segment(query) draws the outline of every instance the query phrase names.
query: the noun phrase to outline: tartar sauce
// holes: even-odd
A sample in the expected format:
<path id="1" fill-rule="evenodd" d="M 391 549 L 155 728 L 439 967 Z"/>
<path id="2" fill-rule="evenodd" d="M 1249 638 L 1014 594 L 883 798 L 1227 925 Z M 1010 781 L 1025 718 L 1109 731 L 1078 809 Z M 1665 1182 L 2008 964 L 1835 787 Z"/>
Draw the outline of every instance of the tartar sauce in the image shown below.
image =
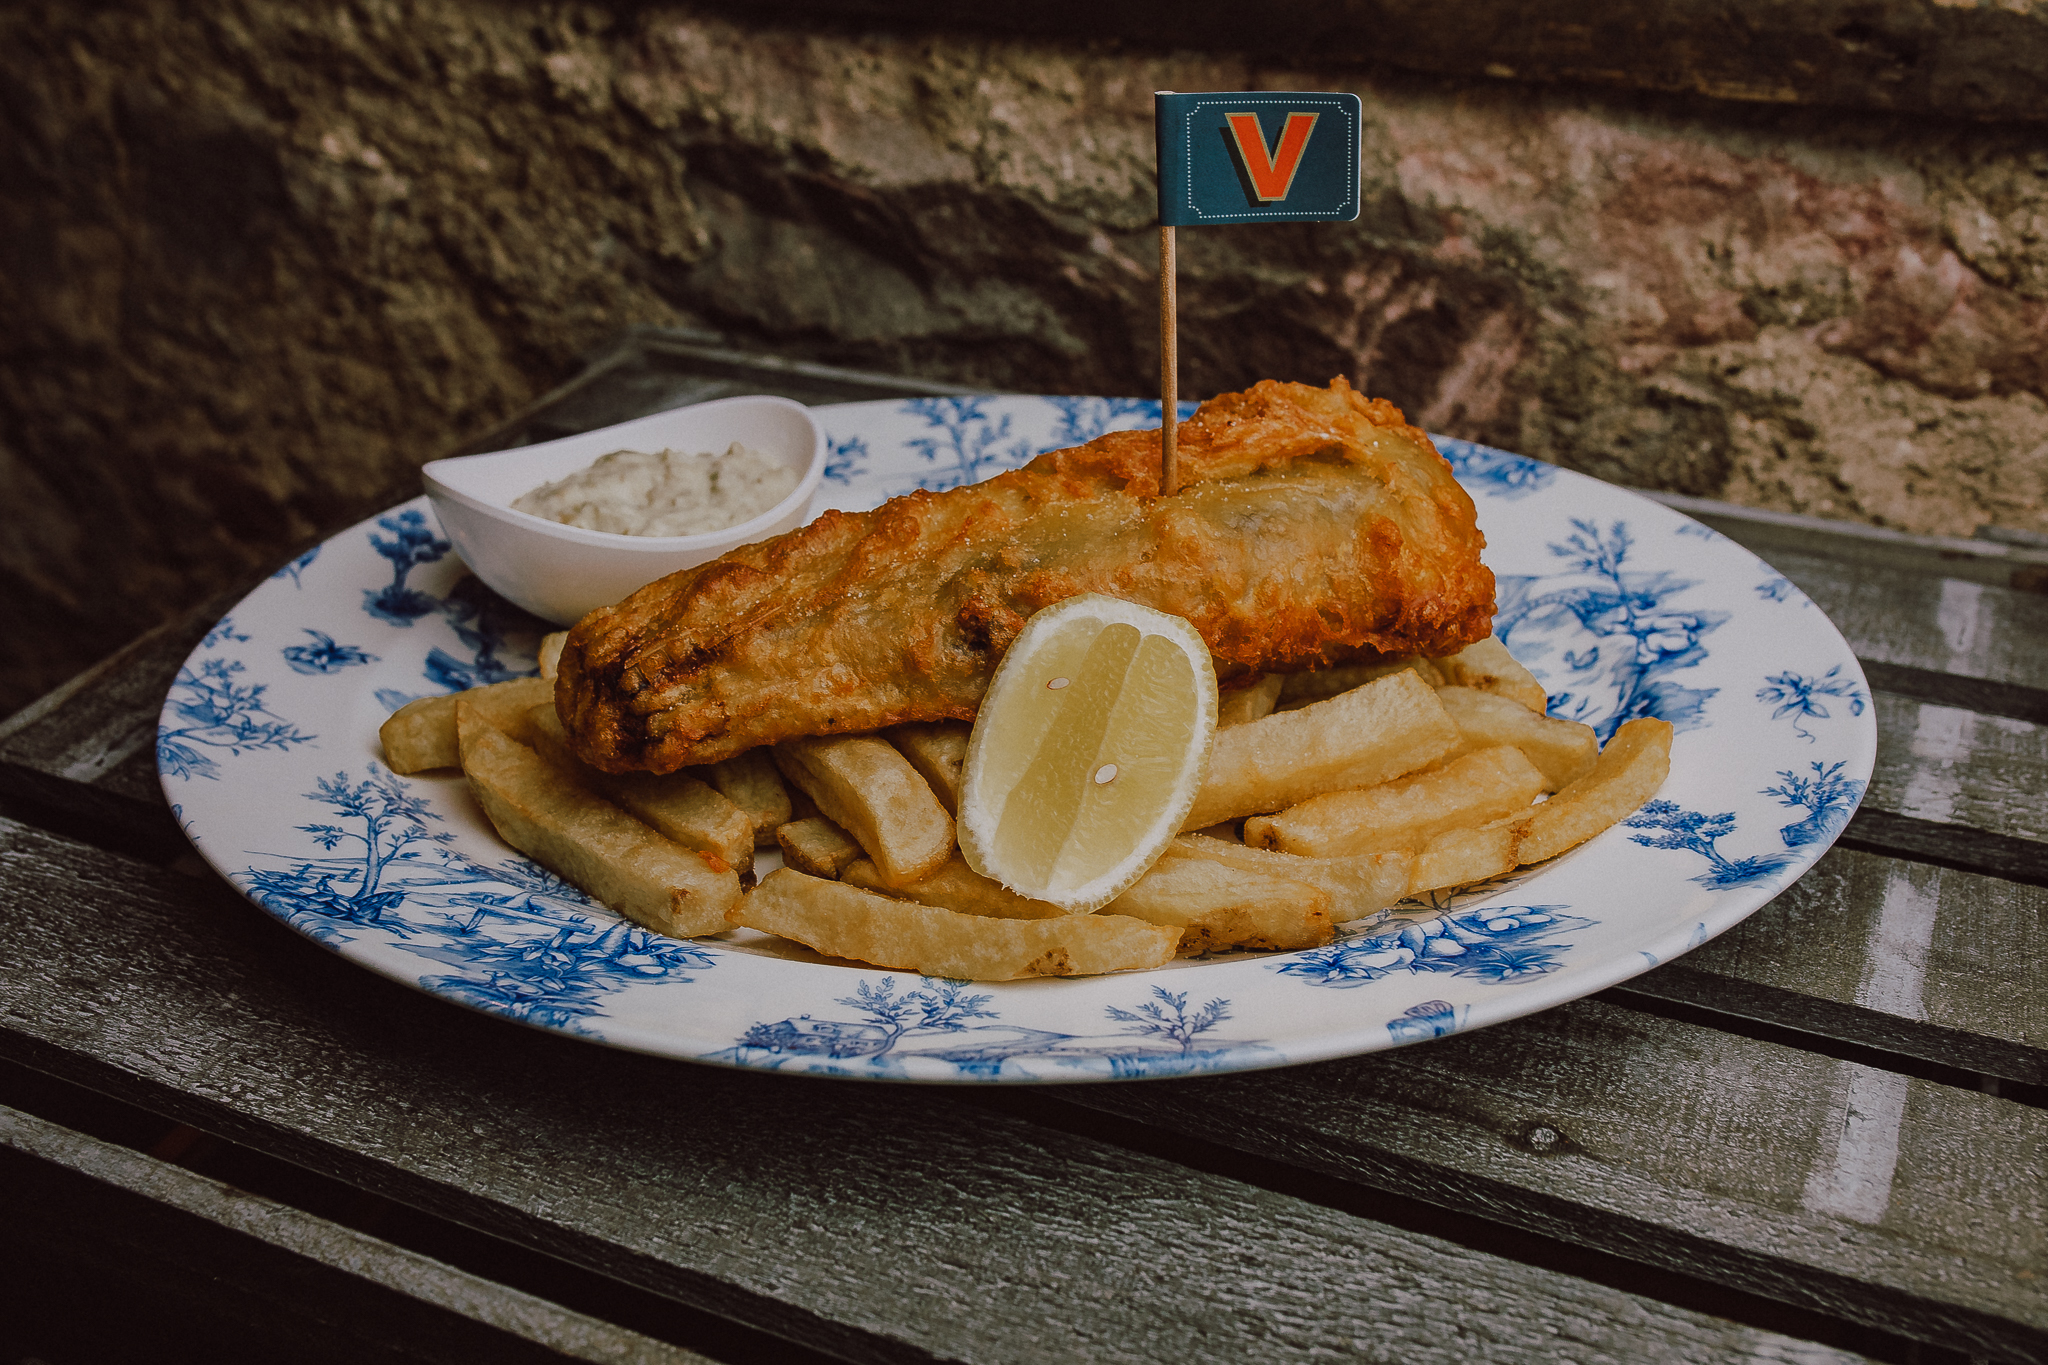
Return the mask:
<path id="1" fill-rule="evenodd" d="M 694 535 L 725 529 L 768 511 L 795 490 L 799 477 L 788 466 L 735 442 L 723 454 L 619 451 L 599 457 L 589 468 L 532 490 L 512 502 L 515 509 L 561 523 L 616 534 L 647 536 Z"/>

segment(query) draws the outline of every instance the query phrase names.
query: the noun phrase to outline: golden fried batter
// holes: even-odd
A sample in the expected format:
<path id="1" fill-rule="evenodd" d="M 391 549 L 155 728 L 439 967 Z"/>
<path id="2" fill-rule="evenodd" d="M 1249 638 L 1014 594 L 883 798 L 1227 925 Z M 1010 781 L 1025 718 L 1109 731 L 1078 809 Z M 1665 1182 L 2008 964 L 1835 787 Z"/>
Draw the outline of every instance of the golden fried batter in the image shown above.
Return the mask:
<path id="1" fill-rule="evenodd" d="M 906 495 L 867 513 L 827 512 L 805 527 L 656 582 L 577 623 L 561 656 L 556 702 L 579 754 L 604 771 L 667 770 L 725 759 L 757 745 L 805 735 L 870 731 L 902 722 L 973 718 L 996 663 L 1032 612 L 1077 593 L 1102 592 L 1186 617 L 1207 640 L 1223 682 L 1391 653 L 1449 654 L 1487 634 L 1495 605 L 1472 502 L 1424 435 L 1387 401 L 1365 399 L 1340 378 L 1326 389 L 1271 381 L 1208 401 L 1179 431 L 1182 488 L 1158 497 L 1159 432 L 1115 432 L 972 486 Z"/>

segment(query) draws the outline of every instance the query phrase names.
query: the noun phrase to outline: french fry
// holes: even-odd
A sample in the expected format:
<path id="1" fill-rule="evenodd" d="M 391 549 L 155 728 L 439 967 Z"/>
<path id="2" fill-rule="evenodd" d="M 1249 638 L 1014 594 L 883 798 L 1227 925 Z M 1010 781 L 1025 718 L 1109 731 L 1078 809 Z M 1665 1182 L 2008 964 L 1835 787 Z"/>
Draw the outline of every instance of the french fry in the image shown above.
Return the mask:
<path id="1" fill-rule="evenodd" d="M 1182 829 L 1196 830 L 1236 817 L 1282 810 L 1326 790 L 1373 786 L 1435 761 L 1459 744 L 1459 731 L 1430 687 L 1412 672 L 1404 670 L 1296 711 L 1275 714 L 1218 732 L 1207 778 Z"/>
<path id="2" fill-rule="evenodd" d="M 1375 662 L 1342 665 L 1285 675 L 1277 710 L 1292 710 L 1339 695 L 1398 672 L 1423 669 L 1423 681 L 1435 685 L 1435 676 L 1427 667 L 1427 662 L 1415 656 L 1389 656 Z"/>
<path id="3" fill-rule="evenodd" d="M 882 732 L 925 780 L 948 814 L 957 814 L 958 796 L 971 727 L 967 722 L 949 721 L 945 722 L 904 724 Z"/>
<path id="4" fill-rule="evenodd" d="M 379 735 L 387 765 L 394 773 L 405 774 L 459 766 L 460 752 L 457 740 L 456 710 L 459 693 L 418 698 L 393 713 L 380 728 Z"/>
<path id="5" fill-rule="evenodd" d="M 1157 926 L 1116 914 L 1065 915 L 1045 920 L 997 919 L 912 903 L 784 868 L 770 874 L 758 888 L 725 913 L 727 922 L 790 938 L 826 955 L 867 962 L 880 967 L 954 979 L 1007 980 L 1036 976 L 1075 976 L 1160 966 L 1173 958 L 1181 933 L 1169 926 Z"/>
<path id="6" fill-rule="evenodd" d="M 548 701 L 530 708 L 525 718 L 522 742 L 535 749 L 543 757 L 582 784 L 595 789 L 609 776 L 586 764 L 573 753 L 567 734 L 552 703 Z"/>
<path id="7" fill-rule="evenodd" d="M 1463 686 L 1508 697 L 1540 715 L 1546 712 L 1548 698 L 1541 684 L 1507 650 L 1497 637 L 1488 636 L 1458 653 L 1435 659 L 1401 655 L 1370 664 L 1343 665 L 1288 676 L 1278 709 L 1291 710 L 1333 696 L 1394 672 L 1411 669 L 1433 687 Z"/>
<path id="8" fill-rule="evenodd" d="M 1459 756 L 1443 765 L 1370 788 L 1327 792 L 1272 815 L 1247 819 L 1242 834 L 1247 845 L 1286 853 L 1323 858 L 1401 850 L 1419 851 L 1434 837 L 1452 829 L 1472 827 L 1523 811 L 1548 785 L 1542 773 L 1516 748 L 1500 745 Z"/>
<path id="9" fill-rule="evenodd" d="M 1463 687 L 1499 695 L 1517 702 L 1538 715 L 1547 714 L 1547 695 L 1541 683 L 1513 657 L 1497 637 L 1490 635 L 1456 654 L 1429 661 L 1436 685 Z"/>
<path id="10" fill-rule="evenodd" d="M 1437 689 L 1437 695 L 1463 737 L 1460 748 L 1466 751 L 1507 744 L 1521 750 L 1544 776 L 1548 790 L 1557 791 L 1591 771 L 1600 749 L 1594 731 L 1582 724 L 1538 714 L 1508 698 L 1470 688 L 1448 686 Z"/>
<path id="11" fill-rule="evenodd" d="M 534 751 L 487 726 L 471 736 L 464 758 L 470 788 L 494 827 L 507 842 L 610 907 L 659 932 L 681 937 L 723 932 L 727 913 L 742 900 L 738 876 L 729 868 L 715 869 L 706 856 L 686 850 L 572 780 Z"/>
<path id="12" fill-rule="evenodd" d="M 946 864 L 930 876 L 901 888 L 888 888 L 872 861 L 864 858 L 847 866 L 840 879 L 859 887 L 966 914 L 1015 919 L 1051 919 L 1071 913 L 1051 903 L 1025 897 L 974 871 L 957 852 Z"/>
<path id="13" fill-rule="evenodd" d="M 569 632 L 565 630 L 544 635 L 538 647 L 537 656 L 540 677 L 551 682 L 557 677 L 559 663 Z"/>
<path id="14" fill-rule="evenodd" d="M 1517 820 L 1526 832 L 1517 853 L 1519 864 L 1545 861 L 1588 840 L 1636 811 L 1656 793 L 1668 776 L 1673 725 L 1658 718 L 1636 718 L 1621 725 L 1601 753 L 1592 773 Z"/>
<path id="15" fill-rule="evenodd" d="M 846 830 L 865 850 L 888 885 L 900 888 L 936 872 L 953 854 L 955 825 L 927 783 L 896 748 L 876 735 L 800 738 L 773 745 L 774 759 L 785 776 L 816 803 L 821 814 Z"/>
<path id="16" fill-rule="evenodd" d="M 483 735 L 494 731 L 522 744 L 530 743 L 529 714 L 536 705 L 552 702 L 555 685 L 537 676 L 471 688 L 456 695 L 456 722 L 458 745 L 462 765 L 467 769 L 471 748 Z"/>
<path id="17" fill-rule="evenodd" d="M 1221 693 L 1217 723 L 1219 728 L 1246 723 L 1272 714 L 1288 676 L 1279 674 L 1263 674 L 1248 686 Z"/>
<path id="18" fill-rule="evenodd" d="M 1235 868 L 1313 886 L 1329 896 L 1331 920 L 1341 923 L 1383 910 L 1405 895 L 1415 856 L 1404 850 L 1354 856 L 1310 857 L 1253 847 L 1203 835 L 1184 834 L 1168 847 L 1166 858 L 1197 857 Z"/>
<path id="19" fill-rule="evenodd" d="M 751 884 L 754 848 L 753 823 L 743 811 L 702 781 L 683 772 L 658 775 L 649 773 L 605 774 L 588 766 L 575 756 L 551 700 L 531 709 L 527 719 L 527 734 L 532 745 L 546 760 L 619 806 L 661 834 L 688 849 L 712 856 L 715 866 L 735 869 L 744 883 Z"/>
<path id="20" fill-rule="evenodd" d="M 810 875 L 838 880 L 854 862 L 865 860 L 861 848 L 845 831 L 822 816 L 788 822 L 779 828 L 776 836 L 786 864 Z"/>
<path id="21" fill-rule="evenodd" d="M 1482 827 L 1455 829 L 1437 835 L 1415 857 L 1406 894 L 1415 895 L 1430 890 L 1504 876 L 1518 865 L 1516 857 L 1517 837 L 1505 824 Z"/>
<path id="22" fill-rule="evenodd" d="M 1296 949 L 1326 945 L 1334 935 L 1329 895 L 1312 885 L 1239 868 L 1200 857 L 1164 857 L 1135 884 L 1102 909 L 1104 915 L 1123 915 L 1179 930 L 1178 954 L 1185 957 L 1229 948 Z"/>
<path id="23" fill-rule="evenodd" d="M 1410 879 L 1409 894 L 1503 875 L 1512 868 L 1547 860 L 1586 841 L 1630 815 L 1654 794 L 1668 776 L 1672 725 L 1659 719 L 1639 718 L 1622 724 L 1599 757 L 1592 771 L 1527 812 L 1475 829 L 1452 830 L 1434 838 L 1418 856 Z"/>
<path id="24" fill-rule="evenodd" d="M 776 845 L 776 831 L 794 818 L 790 796 L 767 749 L 763 747 L 747 751 L 730 759 L 695 770 L 695 774 L 747 814 L 753 823 L 755 844 L 758 848 Z"/>

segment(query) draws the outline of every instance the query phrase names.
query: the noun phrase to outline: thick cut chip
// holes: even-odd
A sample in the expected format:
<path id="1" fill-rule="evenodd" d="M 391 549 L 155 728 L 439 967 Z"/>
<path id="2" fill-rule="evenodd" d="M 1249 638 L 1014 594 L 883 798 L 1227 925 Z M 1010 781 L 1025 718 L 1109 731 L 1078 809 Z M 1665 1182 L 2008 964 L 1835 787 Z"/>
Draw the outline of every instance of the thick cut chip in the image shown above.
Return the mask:
<path id="1" fill-rule="evenodd" d="M 1504 876 L 1518 865 L 1516 851 L 1519 843 L 1518 832 L 1504 824 L 1481 827 L 1454 829 L 1438 835 L 1414 857 L 1407 894 L 1416 895 L 1426 891 Z"/>
<path id="2" fill-rule="evenodd" d="M 1406 893 L 1414 857 L 1407 850 L 1355 856 L 1309 857 L 1252 847 L 1204 835 L 1184 834 L 1167 850 L 1167 858 L 1201 858 L 1245 871 L 1311 885 L 1329 896 L 1331 918 L 1340 923 L 1373 914 L 1392 905 Z"/>
<path id="3" fill-rule="evenodd" d="M 1488 636 L 1455 654 L 1434 659 L 1403 655 L 1287 676 L 1278 710 L 1292 710 L 1344 692 L 1395 672 L 1411 670 L 1432 687 L 1459 686 L 1506 696 L 1540 715 L 1547 710 L 1547 695 L 1535 676 L 1515 660 L 1498 637 Z"/>
<path id="4" fill-rule="evenodd" d="M 1592 772 L 1526 812 L 1479 828 L 1448 831 L 1432 840 L 1418 855 L 1410 879 L 1410 894 L 1502 875 L 1516 867 L 1546 860 L 1594 837 L 1635 811 L 1656 792 L 1668 775 L 1672 725 L 1660 719 L 1637 718 L 1622 725 L 1599 756 Z"/>
<path id="5" fill-rule="evenodd" d="M 837 825 L 821 816 L 788 822 L 777 830 L 777 840 L 787 865 L 809 875 L 837 879 L 855 862 L 865 860 L 859 844 Z"/>
<path id="6" fill-rule="evenodd" d="M 532 736 L 529 721 L 530 713 L 535 706 L 553 702 L 553 685 L 537 676 L 472 688 L 456 695 L 456 724 L 461 763 L 467 769 L 471 747 L 485 734 L 495 731 L 521 744 L 529 743 Z"/>
<path id="7" fill-rule="evenodd" d="M 379 734 L 387 765 L 394 773 L 405 774 L 459 766 L 460 752 L 457 738 L 456 711 L 459 694 L 451 693 L 421 698 L 408 703 L 390 716 L 380 729 Z"/>
<path id="8" fill-rule="evenodd" d="M 1104 915 L 1124 915 L 1180 930 L 1179 955 L 1190 956 L 1233 948 L 1288 951 L 1328 944 L 1334 934 L 1329 895 L 1314 886 L 1197 857 L 1167 857 L 1160 860 L 1139 881 L 1104 908 Z"/>
<path id="9" fill-rule="evenodd" d="M 999 665 L 973 727 L 959 806 L 960 850 L 971 868 L 1027 896 L 1081 911 L 1102 906 L 1143 874 L 1179 829 L 1202 780 L 1215 734 L 1218 695 L 1213 665 L 1201 635 L 1182 618 L 1102 594 L 1072 596 L 1031 616 Z"/>
<path id="10" fill-rule="evenodd" d="M 774 757 L 785 776 L 815 802 L 820 813 L 844 829 L 859 843 L 891 886 L 903 886 L 935 872 L 953 854 L 954 823 L 929 786 L 896 748 L 878 736 L 835 736 L 790 740 L 774 746 Z"/>
<path id="11" fill-rule="evenodd" d="M 1292 854 L 1323 858 L 1423 848 L 1433 837 L 1452 829 L 1472 827 L 1523 811 L 1548 787 L 1543 775 L 1520 750 L 1503 745 L 1466 754 L 1431 769 L 1370 788 L 1326 792 L 1275 814 L 1247 819 L 1243 830 L 1245 844 Z"/>
<path id="12" fill-rule="evenodd" d="M 707 785 L 681 772 L 665 775 L 638 773 L 617 775 L 601 789 L 619 805 L 666 836 L 738 872 L 743 880 L 751 884 L 755 845 L 751 821 L 735 805 Z"/>
<path id="13" fill-rule="evenodd" d="M 1040 976 L 1076 976 L 1161 966 L 1173 958 L 1180 931 L 1118 915 L 1070 915 L 1038 920 L 991 918 L 903 901 L 840 882 L 817 879 L 786 868 L 769 874 L 757 889 L 726 913 L 728 922 L 793 939 L 821 953 L 928 976 L 995 981 Z"/>
<path id="14" fill-rule="evenodd" d="M 756 847 L 767 847 L 776 845 L 776 831 L 794 818 L 802 818 L 794 813 L 790 794 L 782 780 L 769 750 L 764 747 L 747 751 L 730 759 L 695 770 L 697 775 L 747 814 L 753 823 Z"/>
<path id="15" fill-rule="evenodd" d="M 712 856 L 715 865 L 737 870 L 743 882 L 751 885 L 754 841 L 751 821 L 736 806 L 706 784 L 682 772 L 658 776 L 645 773 L 614 775 L 600 773 L 575 758 L 552 702 L 533 708 L 528 718 L 528 735 L 534 748 L 550 762 L 664 835 L 689 849 Z"/>
<path id="16" fill-rule="evenodd" d="M 926 781 L 949 814 L 957 814 L 959 791 L 971 730 L 968 722 L 947 721 L 909 724 L 891 728 L 883 733 Z"/>
<path id="17" fill-rule="evenodd" d="M 539 645 L 537 660 L 540 677 L 551 682 L 557 677 L 559 660 L 568 636 L 567 630 L 544 635 Z"/>
<path id="18" fill-rule="evenodd" d="M 1217 724 L 1219 729 L 1258 720 L 1273 712 L 1288 676 L 1280 674 L 1263 674 L 1257 676 L 1250 684 L 1221 694 Z"/>
<path id="19" fill-rule="evenodd" d="M 658 932 L 683 937 L 723 932 L 727 914 L 742 898 L 738 876 L 729 868 L 719 870 L 703 855 L 684 849 L 568 777 L 534 751 L 489 728 L 473 737 L 464 759 L 471 791 L 504 840 L 607 906 Z"/>
<path id="20" fill-rule="evenodd" d="M 1463 687 L 1499 695 L 1517 702 L 1538 715 L 1547 714 L 1547 694 L 1541 683 L 1510 654 L 1506 646 L 1496 636 L 1488 636 L 1456 654 L 1428 661 L 1435 685 Z"/>
<path id="21" fill-rule="evenodd" d="M 1526 831 L 1517 853 L 1519 864 L 1544 861 L 1584 842 L 1635 812 L 1643 803 L 1649 800 L 1668 777 L 1673 726 L 1660 718 L 1637 718 L 1621 725 L 1601 753 L 1592 772 L 1516 821 Z"/>
<path id="22" fill-rule="evenodd" d="M 1296 711 L 1279 713 L 1218 733 L 1208 776 L 1181 829 L 1202 829 L 1226 820 L 1285 809 L 1323 791 L 1377 785 L 1439 759 L 1459 744 L 1459 731 L 1431 688 L 1412 672 L 1403 671 Z"/>
<path id="23" fill-rule="evenodd" d="M 1399 672 L 1426 669 L 1426 662 L 1414 656 L 1388 656 L 1372 662 L 1340 665 L 1333 667 L 1285 675 L 1277 709 L 1292 710 L 1331 698 Z M 1433 686 L 1437 682 L 1432 672 L 1422 679 Z"/>
<path id="24" fill-rule="evenodd" d="M 1544 776 L 1548 790 L 1557 791 L 1591 771 L 1599 751 L 1598 740 L 1591 728 L 1577 722 L 1543 716 L 1504 696 L 1463 687 L 1441 687 L 1436 693 L 1463 736 L 1462 748 L 1468 751 L 1507 744 L 1521 750 Z"/>
<path id="25" fill-rule="evenodd" d="M 1013 919 L 1050 919 L 1074 913 L 1048 902 L 1027 898 L 973 871 L 957 854 L 934 874 L 903 888 L 887 888 L 871 860 L 862 860 L 849 865 L 840 878 L 853 885 L 961 913 Z"/>

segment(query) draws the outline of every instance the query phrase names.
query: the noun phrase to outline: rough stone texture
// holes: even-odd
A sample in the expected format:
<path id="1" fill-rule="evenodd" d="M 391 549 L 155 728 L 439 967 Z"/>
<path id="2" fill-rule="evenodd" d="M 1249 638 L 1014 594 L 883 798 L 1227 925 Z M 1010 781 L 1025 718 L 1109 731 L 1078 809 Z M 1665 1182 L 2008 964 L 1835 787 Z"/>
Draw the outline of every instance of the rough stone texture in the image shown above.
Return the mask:
<path id="1" fill-rule="evenodd" d="M 2040 0 L 1496 0 L 1288 0 L 1283 6 L 1191 5 L 1182 0 L 1035 0 L 1032 4 L 968 7 L 949 0 L 772 0 L 781 13 L 916 23 L 973 23 L 994 31 L 1050 36 L 1085 34 L 1153 44 L 1165 33 L 1178 45 L 1296 63 L 1374 63 L 1415 71 L 1522 81 L 1559 81 L 1704 95 L 1718 99 L 1922 112 L 1983 119 L 2048 120 L 2048 4 Z M 728 12 L 762 14 L 763 0 L 725 0 Z"/>
<path id="2" fill-rule="evenodd" d="M 1144 393 L 1156 382 L 1151 89 L 1354 88 L 1370 123 L 1362 222 L 1183 232 L 1183 393 L 1344 373 L 1430 424 L 1624 481 L 1929 531 L 2048 526 L 2048 160 L 2037 127 L 1917 120 L 1339 68 L 1280 69 L 1233 57 L 967 34 L 850 31 L 659 5 L 610 8 L 456 0 L 304 10 L 252 0 L 194 8 L 134 0 L 0 10 L 0 634 L 39 638 L 4 665 L 0 707 L 18 703 L 182 603 L 405 484 L 409 469 L 573 371 L 577 355 L 635 323 L 714 326 L 744 346 L 1009 388 Z"/>

